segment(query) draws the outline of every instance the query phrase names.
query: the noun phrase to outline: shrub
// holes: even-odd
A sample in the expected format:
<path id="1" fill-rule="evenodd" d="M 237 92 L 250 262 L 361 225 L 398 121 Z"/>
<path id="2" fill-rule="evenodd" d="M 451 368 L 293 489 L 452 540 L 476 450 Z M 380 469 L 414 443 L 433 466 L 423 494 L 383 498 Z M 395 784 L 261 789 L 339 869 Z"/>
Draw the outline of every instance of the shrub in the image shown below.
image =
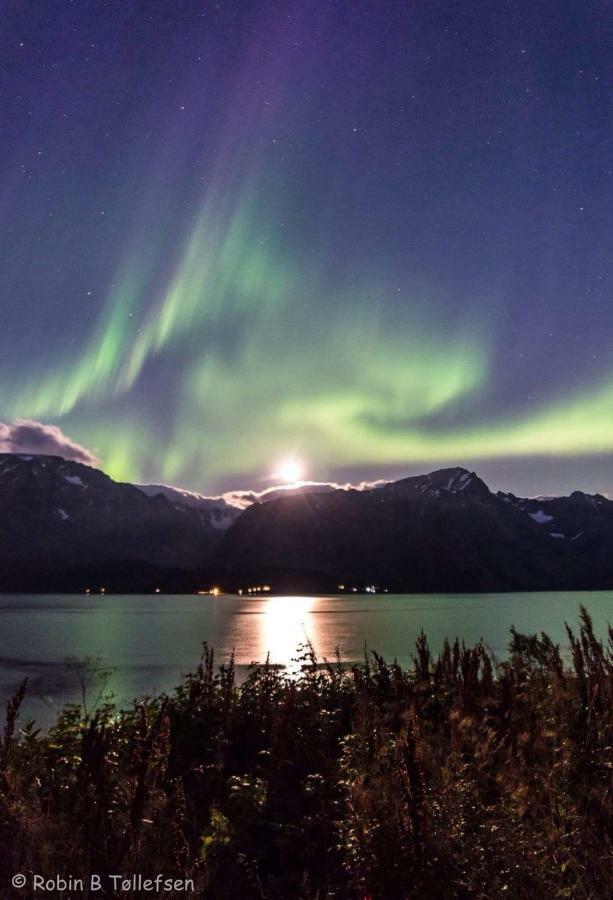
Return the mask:
<path id="1" fill-rule="evenodd" d="M 253 669 L 243 684 L 236 684 L 233 660 L 216 668 L 213 652 L 205 646 L 201 663 L 170 696 L 143 700 L 123 711 L 106 704 L 88 715 L 82 706 L 68 706 L 48 734 L 39 733 L 30 722 L 15 732 L 26 684 L 9 704 L 0 752 L 0 879 L 4 897 L 13 872 L 34 872 L 49 878 L 59 872 L 86 878 L 91 872 L 192 877 L 201 896 L 215 898 L 393 900 L 403 898 L 607 898 L 612 896 L 613 655 L 596 639 L 588 613 L 582 608 L 578 635 L 569 630 L 568 662 L 547 636 L 512 634 L 508 661 L 495 665 L 484 646 L 445 645 L 435 661 L 422 634 L 412 670 L 372 655 L 360 665 L 320 664 L 310 647 L 304 648 L 301 674 L 296 678 L 268 664 Z"/>

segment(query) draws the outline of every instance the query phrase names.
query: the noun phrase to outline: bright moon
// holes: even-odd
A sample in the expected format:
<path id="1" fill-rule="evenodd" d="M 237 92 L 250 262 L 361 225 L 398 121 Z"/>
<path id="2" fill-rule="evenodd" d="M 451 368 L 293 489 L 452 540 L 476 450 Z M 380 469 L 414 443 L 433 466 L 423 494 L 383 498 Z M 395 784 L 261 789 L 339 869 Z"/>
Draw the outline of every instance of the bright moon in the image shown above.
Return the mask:
<path id="1" fill-rule="evenodd" d="M 302 462 L 294 458 L 289 458 L 282 461 L 278 467 L 276 474 L 280 479 L 287 483 L 299 481 L 303 476 L 304 468 Z"/>

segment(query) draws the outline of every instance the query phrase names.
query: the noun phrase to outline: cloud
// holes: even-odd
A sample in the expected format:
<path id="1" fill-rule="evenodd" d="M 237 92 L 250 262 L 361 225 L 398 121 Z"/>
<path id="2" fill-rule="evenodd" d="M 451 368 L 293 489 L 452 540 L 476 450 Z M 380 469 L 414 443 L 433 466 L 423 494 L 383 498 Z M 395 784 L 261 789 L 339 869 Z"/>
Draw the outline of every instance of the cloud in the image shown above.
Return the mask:
<path id="1" fill-rule="evenodd" d="M 18 419 L 10 424 L 0 422 L 0 452 L 7 453 L 41 455 L 54 455 L 95 467 L 100 466 L 100 460 L 90 451 L 72 440 L 63 433 L 60 428 L 54 425 L 47 425 L 30 419 Z"/>
<path id="2" fill-rule="evenodd" d="M 256 502 L 264 502 L 295 494 L 326 493 L 338 490 L 356 490 L 360 491 L 369 490 L 385 484 L 385 479 L 371 482 L 361 482 L 357 484 L 346 483 L 342 484 L 331 482 L 301 482 L 284 486 L 274 486 L 259 492 L 244 490 L 229 491 L 223 494 L 221 499 L 225 500 L 230 505 L 238 507 L 243 509 Z"/>

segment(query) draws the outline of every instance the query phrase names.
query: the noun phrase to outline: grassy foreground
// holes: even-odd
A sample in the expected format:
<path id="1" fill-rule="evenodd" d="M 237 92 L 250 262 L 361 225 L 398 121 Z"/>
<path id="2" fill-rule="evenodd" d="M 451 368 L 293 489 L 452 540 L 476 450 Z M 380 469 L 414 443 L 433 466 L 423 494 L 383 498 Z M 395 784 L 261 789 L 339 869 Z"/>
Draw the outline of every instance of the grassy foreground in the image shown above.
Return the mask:
<path id="1" fill-rule="evenodd" d="M 67 707 L 49 734 L 14 727 L 21 694 L 9 705 L 0 759 L 0 897 L 30 896 L 27 889 L 11 893 L 10 878 L 16 872 L 85 877 L 93 872 L 193 877 L 197 895 L 219 899 L 362 898 L 608 898 L 613 896 L 612 814 L 613 740 L 613 633 L 606 649 L 594 636 L 589 616 L 582 610 L 579 635 L 569 633 L 570 661 L 567 667 L 550 638 L 512 634 L 509 661 L 495 667 L 485 646 L 446 645 L 438 659 L 433 661 L 425 638 L 419 639 L 411 672 L 373 655 L 361 666 L 319 665 L 307 647 L 302 676 L 294 679 L 268 665 L 255 670 L 237 687 L 232 663 L 216 668 L 211 650 L 206 649 L 200 667 L 171 695 L 118 712 L 108 705 L 87 716 L 80 707 Z"/>

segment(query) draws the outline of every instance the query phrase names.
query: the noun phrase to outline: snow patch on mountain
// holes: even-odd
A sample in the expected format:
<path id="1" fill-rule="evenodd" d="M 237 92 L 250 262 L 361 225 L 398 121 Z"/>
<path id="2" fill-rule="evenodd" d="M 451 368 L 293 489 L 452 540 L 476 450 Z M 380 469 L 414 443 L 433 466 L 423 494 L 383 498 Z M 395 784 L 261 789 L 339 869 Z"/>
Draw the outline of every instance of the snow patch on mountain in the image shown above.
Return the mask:
<path id="1" fill-rule="evenodd" d="M 554 517 L 545 513 L 542 509 L 540 509 L 533 513 L 527 513 L 537 524 L 546 524 L 552 522 L 554 519 Z"/>
<path id="2" fill-rule="evenodd" d="M 82 480 L 79 476 L 64 475 L 64 480 L 70 484 L 77 485 L 83 487 L 85 486 Z"/>

